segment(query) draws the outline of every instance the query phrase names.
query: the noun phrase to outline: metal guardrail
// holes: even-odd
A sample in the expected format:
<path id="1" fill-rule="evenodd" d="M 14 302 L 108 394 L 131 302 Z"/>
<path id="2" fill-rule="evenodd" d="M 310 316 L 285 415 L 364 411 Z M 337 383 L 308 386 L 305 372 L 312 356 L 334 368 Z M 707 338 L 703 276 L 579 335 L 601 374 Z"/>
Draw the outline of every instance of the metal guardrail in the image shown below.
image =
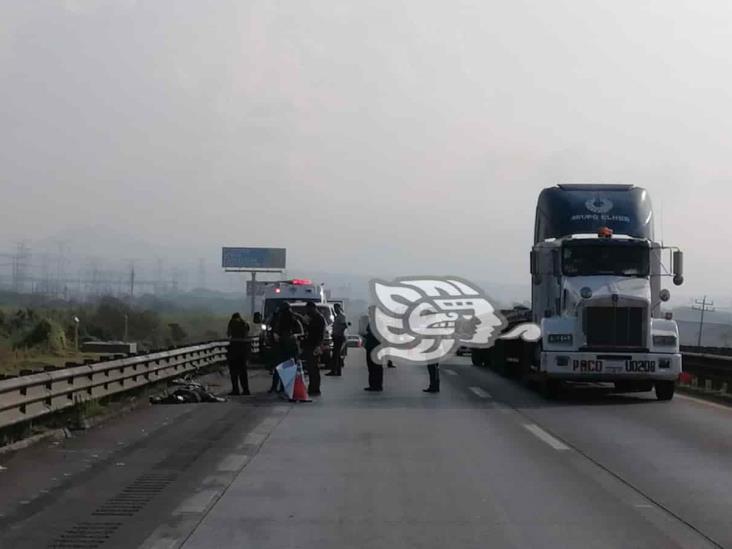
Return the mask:
<path id="1" fill-rule="evenodd" d="M 225 362 L 228 341 L 218 341 L 135 356 L 76 366 L 7 379 L 0 381 L 0 428 L 36 418 L 71 407 L 77 403 L 97 399 L 182 375 L 203 367 Z"/>
<path id="2" fill-rule="evenodd" d="M 685 351 L 683 354 L 683 371 L 691 376 L 691 385 L 703 387 L 709 390 L 715 390 L 727 393 L 732 383 L 732 356 L 728 356 L 715 354 L 699 353 Z"/>

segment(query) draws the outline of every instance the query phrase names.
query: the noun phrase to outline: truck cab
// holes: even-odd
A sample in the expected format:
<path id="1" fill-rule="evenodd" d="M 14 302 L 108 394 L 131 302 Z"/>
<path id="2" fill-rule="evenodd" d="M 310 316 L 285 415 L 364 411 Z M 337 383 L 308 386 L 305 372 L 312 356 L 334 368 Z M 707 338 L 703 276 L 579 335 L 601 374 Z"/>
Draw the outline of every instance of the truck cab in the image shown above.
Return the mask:
<path id="1" fill-rule="evenodd" d="M 526 368 L 552 386 L 564 381 L 597 381 L 614 383 L 618 390 L 626 391 L 655 389 L 658 399 L 671 399 L 682 367 L 677 324 L 662 310 L 662 304 L 670 298 L 670 291 L 662 288 L 662 279 L 672 276 L 676 285 L 683 283 L 683 259 L 680 251 L 655 241 L 653 231 L 653 212 L 648 194 L 644 189 L 630 185 L 561 185 L 542 190 L 537 207 L 534 245 L 531 252 L 532 321 L 541 327 L 542 339 L 532 347 Z M 667 271 L 662 260 L 667 256 L 672 267 Z"/>

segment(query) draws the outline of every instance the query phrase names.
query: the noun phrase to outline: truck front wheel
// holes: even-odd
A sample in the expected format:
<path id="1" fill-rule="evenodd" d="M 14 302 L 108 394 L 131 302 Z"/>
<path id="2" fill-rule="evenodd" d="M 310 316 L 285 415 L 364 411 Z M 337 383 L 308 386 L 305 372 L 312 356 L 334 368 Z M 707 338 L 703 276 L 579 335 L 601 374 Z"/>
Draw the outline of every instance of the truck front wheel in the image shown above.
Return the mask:
<path id="1" fill-rule="evenodd" d="M 675 381 L 655 381 L 655 390 L 656 396 L 659 401 L 668 401 L 672 399 L 675 391 Z"/>
<path id="2" fill-rule="evenodd" d="M 486 365 L 487 361 L 487 356 L 488 350 L 480 348 L 472 348 L 471 351 L 471 361 L 474 366 L 482 366 Z"/>

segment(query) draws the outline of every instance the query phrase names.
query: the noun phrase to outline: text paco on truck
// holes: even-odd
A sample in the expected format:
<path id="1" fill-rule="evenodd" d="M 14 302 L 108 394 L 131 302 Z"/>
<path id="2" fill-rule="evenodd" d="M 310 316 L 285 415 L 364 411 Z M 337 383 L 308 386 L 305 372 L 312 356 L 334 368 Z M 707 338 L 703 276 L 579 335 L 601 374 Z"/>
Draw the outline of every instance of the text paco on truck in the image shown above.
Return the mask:
<path id="1" fill-rule="evenodd" d="M 542 190 L 537 204 L 533 247 L 530 256 L 532 291 L 531 321 L 541 326 L 541 340 L 535 343 L 501 340 L 489 351 L 475 349 L 474 363 L 501 361 L 508 373 L 540 378 L 551 395 L 563 381 L 590 382 L 613 382 L 618 391 L 626 392 L 655 390 L 658 400 L 671 400 L 682 367 L 677 324 L 660 306 L 671 297 L 669 291 L 662 288 L 662 278 L 672 276 L 675 285 L 683 284 L 683 254 L 678 249 L 664 246 L 655 240 L 653 212 L 647 190 L 630 185 L 559 185 Z M 670 259 L 671 273 L 664 268 L 663 257 Z"/>

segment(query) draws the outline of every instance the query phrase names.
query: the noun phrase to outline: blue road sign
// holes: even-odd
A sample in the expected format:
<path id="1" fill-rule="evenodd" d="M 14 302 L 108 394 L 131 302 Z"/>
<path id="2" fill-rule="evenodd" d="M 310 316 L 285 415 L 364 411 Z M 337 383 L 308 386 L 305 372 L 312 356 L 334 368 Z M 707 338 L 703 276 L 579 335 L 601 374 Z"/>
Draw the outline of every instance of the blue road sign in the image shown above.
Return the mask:
<path id="1" fill-rule="evenodd" d="M 222 250 L 222 266 L 226 269 L 270 270 L 284 270 L 286 267 L 286 248 L 223 247 Z"/>

